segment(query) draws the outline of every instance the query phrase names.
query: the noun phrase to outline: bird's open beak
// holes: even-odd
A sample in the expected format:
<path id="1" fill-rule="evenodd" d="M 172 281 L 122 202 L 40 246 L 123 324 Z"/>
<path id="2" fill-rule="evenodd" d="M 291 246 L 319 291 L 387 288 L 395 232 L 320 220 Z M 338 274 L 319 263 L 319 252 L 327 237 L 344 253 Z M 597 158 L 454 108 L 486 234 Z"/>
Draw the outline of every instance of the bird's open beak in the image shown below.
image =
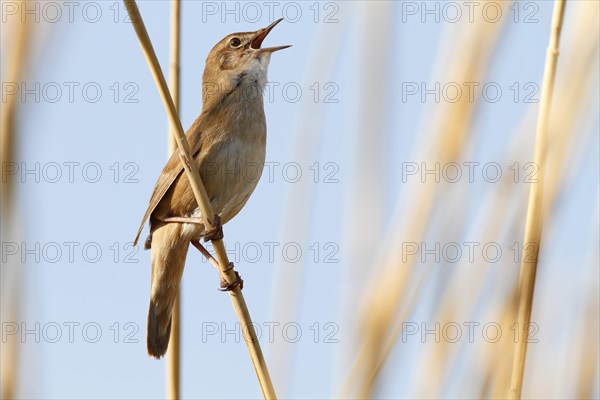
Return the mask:
<path id="1" fill-rule="evenodd" d="M 280 18 L 272 23 L 268 26 L 258 31 L 256 37 L 252 41 L 250 47 L 256 50 L 260 50 L 260 52 L 268 52 L 272 53 L 276 51 L 291 47 L 291 45 L 279 46 L 267 48 L 261 48 L 262 43 L 263 41 L 274 27 L 285 18 Z"/>

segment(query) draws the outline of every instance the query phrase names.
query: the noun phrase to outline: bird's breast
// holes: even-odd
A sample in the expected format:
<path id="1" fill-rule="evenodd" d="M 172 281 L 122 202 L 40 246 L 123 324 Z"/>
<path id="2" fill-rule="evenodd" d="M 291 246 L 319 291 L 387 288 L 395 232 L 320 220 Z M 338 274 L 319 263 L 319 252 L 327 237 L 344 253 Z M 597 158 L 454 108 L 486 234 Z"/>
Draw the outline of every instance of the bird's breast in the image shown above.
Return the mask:
<path id="1" fill-rule="evenodd" d="M 266 147 L 266 130 L 264 122 L 255 116 L 255 120 L 246 120 L 242 118 L 233 121 L 227 132 L 223 134 L 222 139 L 214 142 L 201 161 L 200 170 L 204 182 L 214 211 L 220 215 L 223 222 L 226 222 L 235 216 L 247 201 L 261 177 L 265 161 Z"/>

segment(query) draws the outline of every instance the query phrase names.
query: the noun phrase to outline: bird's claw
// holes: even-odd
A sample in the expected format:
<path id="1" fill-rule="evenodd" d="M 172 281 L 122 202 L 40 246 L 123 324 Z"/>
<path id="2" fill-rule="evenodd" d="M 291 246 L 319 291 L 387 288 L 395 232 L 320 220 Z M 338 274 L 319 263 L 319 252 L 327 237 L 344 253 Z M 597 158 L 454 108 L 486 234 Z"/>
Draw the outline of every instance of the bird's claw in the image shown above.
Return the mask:
<path id="1" fill-rule="evenodd" d="M 222 240 L 224 236 L 220 217 L 217 215 L 215 215 L 213 220 L 213 224 L 212 228 L 206 231 L 204 235 L 204 240 L 205 242 L 217 240 Z"/>
<path id="2" fill-rule="evenodd" d="M 244 281 L 243 280 L 237 271 L 234 271 L 236 278 L 235 282 L 229 283 L 221 277 L 220 287 L 219 290 L 224 292 L 233 290 L 236 286 L 239 286 L 241 291 L 243 289 L 243 285 Z M 228 266 L 222 273 L 226 273 L 234 268 L 234 265 L 231 261 Z"/>

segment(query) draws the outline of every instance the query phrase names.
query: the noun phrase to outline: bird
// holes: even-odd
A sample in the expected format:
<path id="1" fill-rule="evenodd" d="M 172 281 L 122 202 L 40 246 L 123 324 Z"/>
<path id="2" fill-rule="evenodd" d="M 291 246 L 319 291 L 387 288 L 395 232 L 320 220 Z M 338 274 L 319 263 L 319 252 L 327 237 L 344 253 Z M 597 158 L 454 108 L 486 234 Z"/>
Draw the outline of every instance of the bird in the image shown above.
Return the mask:
<path id="1" fill-rule="evenodd" d="M 266 151 L 266 120 L 263 105 L 263 92 L 267 82 L 267 73 L 272 53 L 292 46 L 261 47 L 264 40 L 274 27 L 284 19 L 280 18 L 266 27 L 253 32 L 241 32 L 227 35 L 212 48 L 207 57 L 202 80 L 202 109 L 199 116 L 187 131 L 186 136 L 195 165 L 198 169 L 215 215 L 212 229 L 205 229 L 204 221 L 178 155 L 174 152 L 163 169 L 155 185 L 147 208 L 134 241 L 136 246 L 147 219 L 151 229 L 144 247 L 151 250 L 151 262 L 152 272 L 147 327 L 147 349 L 149 356 L 159 359 L 167 352 L 170 334 L 172 310 L 179 288 L 189 245 L 203 237 L 205 241 L 223 239 L 221 226 L 236 216 L 244 206 L 256 187 L 264 166 Z M 238 282 L 228 285 L 222 280 L 221 285 L 224 290 L 231 290 Z"/>

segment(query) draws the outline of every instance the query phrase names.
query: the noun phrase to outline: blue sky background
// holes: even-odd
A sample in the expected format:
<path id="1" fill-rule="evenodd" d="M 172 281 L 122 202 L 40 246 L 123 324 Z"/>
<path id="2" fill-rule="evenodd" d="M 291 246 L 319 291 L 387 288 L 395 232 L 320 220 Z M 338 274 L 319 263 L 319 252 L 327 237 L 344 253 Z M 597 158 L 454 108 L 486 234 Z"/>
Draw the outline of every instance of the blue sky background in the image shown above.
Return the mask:
<path id="1" fill-rule="evenodd" d="M 35 24 L 36 36 L 28 85 L 50 85 L 37 103 L 30 94 L 20 106 L 19 168 L 40 166 L 38 183 L 34 174 L 18 175 L 18 208 L 24 245 L 38 249 L 32 256 L 20 249 L 23 258 L 22 322 L 31 330 L 38 322 L 50 338 L 55 336 L 54 323 L 61 327 L 62 336 L 55 344 L 42 335 L 38 344 L 33 334 L 26 336 L 19 373 L 19 394 L 24 398 L 159 398 L 165 395 L 165 362 L 146 357 L 145 330 L 150 281 L 149 252 L 129 248 L 155 182 L 166 159 L 166 114 L 131 25 L 122 21 L 126 14 L 121 2 L 99 1 L 90 6 L 103 12 L 97 23 L 87 22 L 81 13 L 86 3 L 79 3 L 71 23 L 64 14 L 60 21 Z M 360 63 L 369 58 L 369 48 L 362 47 L 364 1 L 278 3 L 271 19 L 266 5 L 259 1 L 261 17 L 253 24 L 253 11 L 243 3 L 228 3 L 228 7 L 239 7 L 240 13 L 223 15 L 221 2 L 184 1 L 182 6 L 181 91 L 181 120 L 186 129 L 201 111 L 201 78 L 207 53 L 215 43 L 230 32 L 255 30 L 282 16 L 287 17 L 269 36 L 265 45 L 294 45 L 272 57 L 268 80 L 276 84 L 273 100 L 264 102 L 268 126 L 267 162 L 272 163 L 273 179 L 266 173 L 244 210 L 225 227 L 225 243 L 246 283 L 244 293 L 254 320 L 262 327 L 262 346 L 269 363 L 275 347 L 268 343 L 268 322 L 275 322 L 274 341 L 284 343 L 302 329 L 297 343 L 291 345 L 295 355 L 290 385 L 277 391 L 298 398 L 332 397 L 339 391 L 355 326 L 348 322 L 343 291 L 335 281 L 344 274 L 349 249 L 344 248 L 347 204 L 355 163 L 358 113 L 361 109 Z M 217 291 L 218 275 L 193 249 L 189 254 L 183 279 L 182 390 L 183 397 L 230 398 L 260 397 L 260 391 L 243 340 L 230 333 L 220 340 L 224 328 L 235 331 L 236 319 L 227 295 Z M 387 152 L 381 155 L 385 163 L 385 215 L 393 213 L 402 188 L 401 163 L 411 160 L 426 104 L 414 98 L 402 102 L 402 82 L 432 82 L 443 33 L 450 23 L 403 15 L 403 2 L 392 4 L 387 103 L 392 111 L 385 117 Z M 273 320 L 273 287 L 285 242 L 276 246 L 273 260 L 269 258 L 267 243 L 280 241 L 281 217 L 295 171 L 282 169 L 294 160 L 294 123 L 314 115 L 298 115 L 299 108 L 315 106 L 313 82 L 307 81 L 314 53 L 333 37 L 341 37 L 334 61 L 321 60 L 334 67 L 331 76 L 318 80 L 321 123 L 317 158 L 300 169 L 314 193 L 308 244 L 301 232 L 295 239 L 302 250 L 302 303 L 294 326 L 283 332 L 286 322 Z M 508 22 L 493 59 L 487 80 L 497 82 L 505 92 L 499 103 L 482 103 L 474 122 L 475 141 L 468 158 L 483 163 L 500 159 L 509 137 L 529 109 L 527 104 L 512 101 L 511 84 L 541 83 L 552 5 L 549 1 L 533 2 L 537 8 L 524 9 L 525 3 L 515 3 L 522 13 L 535 11 L 538 23 Z M 592 119 L 592 138 L 581 156 L 581 168 L 558 204 L 560 216 L 551 223 L 550 234 L 559 244 L 552 251 L 549 265 L 582 266 L 598 229 L 598 113 Z M 143 1 L 139 7 L 166 75 L 168 64 L 170 3 L 166 1 Z M 415 347 L 403 346 L 409 358 L 385 371 L 389 379 L 381 389 L 384 398 L 411 394 L 409 365 L 418 357 Z M 582 277 L 557 267 L 555 272 L 575 293 Z M 87 101 L 81 88 L 88 83 L 103 90 L 97 102 Z M 471 207 L 482 198 L 483 189 L 474 185 L 468 196 Z M 63 90 L 59 100 L 52 103 L 54 82 Z M 78 82 L 70 102 L 66 82 Z M 68 341 L 68 323 L 76 323 L 72 344 Z M 322 20 L 332 11 L 337 22 L 327 25 Z M 569 3 L 565 33 L 568 37 L 572 13 Z M 95 336 L 95 327 L 102 328 L 97 343 L 85 341 Z M 315 184 L 313 162 L 319 162 L 319 179 Z M 73 182 L 69 182 L 67 162 L 74 166 Z M 303 93 L 297 102 L 292 101 L 295 86 Z M 71 260 L 66 243 L 77 243 Z M 335 88 L 334 104 L 323 101 Z M 56 162 L 62 177 L 53 184 Z M 325 336 L 330 332 L 337 343 L 326 343 Z M 215 16 L 205 12 L 214 5 L 219 9 Z M 291 90 L 284 94 L 282 86 L 292 83 Z M 331 252 L 333 263 L 325 262 L 325 255 Z M 303 13 L 294 23 L 294 9 Z M 324 182 L 327 173 L 338 182 Z M 450 388 L 450 393 L 459 394 L 461 388 Z M 115 5 L 121 21 L 115 22 Z M 316 242 L 319 254 L 309 247 Z M 321 10 L 315 23 L 314 9 Z M 96 262 L 95 249 L 102 250 Z M 102 176 L 94 182 L 97 169 Z M 3 26 L 3 54 L 6 39 Z M 207 334 L 217 326 L 216 335 Z"/>

